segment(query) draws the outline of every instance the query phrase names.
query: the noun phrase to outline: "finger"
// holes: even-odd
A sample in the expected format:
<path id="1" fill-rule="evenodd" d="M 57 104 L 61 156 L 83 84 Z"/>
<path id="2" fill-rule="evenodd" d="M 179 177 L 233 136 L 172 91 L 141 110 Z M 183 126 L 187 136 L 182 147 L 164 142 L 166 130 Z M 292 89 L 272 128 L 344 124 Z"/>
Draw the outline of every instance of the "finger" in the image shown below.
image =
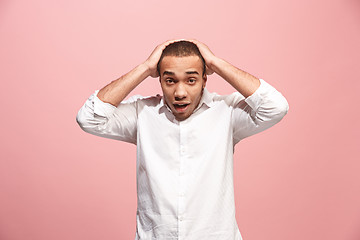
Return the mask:
<path id="1" fill-rule="evenodd" d="M 161 44 L 159 44 L 157 48 L 161 50 L 160 51 L 164 50 L 167 46 L 175 42 L 177 40 L 168 40 L 166 41 Z"/>
<path id="2" fill-rule="evenodd" d="M 195 39 L 188 39 L 190 40 L 186 40 L 193 43 L 197 45 L 198 46 L 200 46 L 202 43 L 203 45 L 203 43 Z"/>
<path id="3" fill-rule="evenodd" d="M 214 73 L 214 71 L 207 66 L 206 67 L 206 72 L 205 70 L 206 74 L 206 75 L 210 75 Z"/>
<path id="4" fill-rule="evenodd" d="M 166 46 L 172 43 L 180 41 L 185 41 L 185 39 L 173 39 L 171 40 L 166 40 L 168 41 L 164 42 L 164 46 L 165 44 Z"/>
<path id="5" fill-rule="evenodd" d="M 188 39 L 187 41 L 195 43 L 195 42 L 199 42 L 195 39 Z"/>
<path id="6" fill-rule="evenodd" d="M 155 73 L 150 76 L 154 78 L 160 77 L 159 76 L 159 75 L 157 71 L 155 72 L 153 72 Z"/>

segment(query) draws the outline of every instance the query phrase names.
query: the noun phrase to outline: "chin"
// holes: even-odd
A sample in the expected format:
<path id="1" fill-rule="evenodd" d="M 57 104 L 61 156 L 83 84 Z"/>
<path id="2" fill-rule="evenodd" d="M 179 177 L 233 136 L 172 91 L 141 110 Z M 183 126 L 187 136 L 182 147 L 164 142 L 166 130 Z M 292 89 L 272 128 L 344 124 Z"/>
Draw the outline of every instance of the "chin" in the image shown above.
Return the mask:
<path id="1" fill-rule="evenodd" d="M 182 121 L 185 120 L 191 116 L 191 114 L 189 115 L 182 115 L 178 116 L 180 115 L 176 116 L 175 116 L 178 121 Z"/>

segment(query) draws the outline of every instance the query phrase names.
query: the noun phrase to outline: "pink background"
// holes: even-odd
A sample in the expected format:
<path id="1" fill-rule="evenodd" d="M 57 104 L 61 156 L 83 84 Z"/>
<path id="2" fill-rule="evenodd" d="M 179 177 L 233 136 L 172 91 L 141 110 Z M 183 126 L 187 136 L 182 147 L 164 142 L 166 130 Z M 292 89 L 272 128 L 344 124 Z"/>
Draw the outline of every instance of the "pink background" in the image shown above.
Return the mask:
<path id="1" fill-rule="evenodd" d="M 327 239 L 360 240 L 360 142 L 358 97 L 360 88 L 360 2 L 356 0 L 314 0 L 194 1 L 137 0 L 111 1 L 34 0 L 30 1 L 0 0 L 1 151 L 0 157 L 0 240 L 65 240 L 134 239 L 136 206 L 135 145 L 93 136 L 82 131 L 75 121 L 76 114 L 90 94 L 128 71 L 146 59 L 156 45 L 168 39 L 177 38 L 195 38 L 206 43 L 214 53 L 235 65 L 267 81 L 284 94 L 290 105 L 290 112 L 277 126 L 237 144 L 235 155 L 235 187 L 238 224 L 245 240 L 312 240 Z M 216 76 L 209 76 L 208 90 L 224 94 L 234 91 L 225 81 Z M 158 80 L 149 78 L 133 92 L 152 96 L 160 91 Z"/>

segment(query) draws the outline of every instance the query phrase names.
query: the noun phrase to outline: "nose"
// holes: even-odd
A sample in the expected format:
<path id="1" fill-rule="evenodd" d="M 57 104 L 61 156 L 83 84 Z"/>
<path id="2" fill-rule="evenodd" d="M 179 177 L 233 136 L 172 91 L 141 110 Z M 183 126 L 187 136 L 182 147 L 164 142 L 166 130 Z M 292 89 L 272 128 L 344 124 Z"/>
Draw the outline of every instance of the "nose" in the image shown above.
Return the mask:
<path id="1" fill-rule="evenodd" d="M 176 101 L 181 100 L 187 97 L 187 93 L 186 88 L 182 83 L 178 83 L 180 84 L 177 84 L 174 95 Z"/>

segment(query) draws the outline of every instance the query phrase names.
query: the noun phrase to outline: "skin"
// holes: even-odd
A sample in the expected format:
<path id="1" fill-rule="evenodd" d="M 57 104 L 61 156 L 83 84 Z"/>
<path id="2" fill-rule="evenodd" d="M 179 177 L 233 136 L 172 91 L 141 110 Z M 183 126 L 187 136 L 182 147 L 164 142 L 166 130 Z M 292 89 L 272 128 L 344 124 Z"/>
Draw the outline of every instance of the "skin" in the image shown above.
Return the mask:
<path id="1" fill-rule="evenodd" d="M 207 78 L 206 74 L 202 75 L 203 71 L 202 61 L 198 56 L 194 55 L 194 56 L 179 57 L 173 56 L 167 56 L 162 59 L 160 66 L 160 82 L 165 102 L 171 110 L 173 114 L 178 121 L 182 121 L 191 116 L 191 115 L 198 105 L 201 99 L 203 89 L 206 85 Z"/>
<path id="2" fill-rule="evenodd" d="M 131 91 L 149 76 L 155 78 L 159 76 L 157 70 L 157 65 L 162 53 L 163 49 L 168 45 L 174 42 L 180 40 L 169 40 L 157 46 L 153 51 L 146 61 L 140 64 L 126 74 L 115 80 L 111 82 L 104 87 L 98 92 L 97 96 L 101 101 L 112 104 L 112 105 L 117 107 Z"/>
<path id="3" fill-rule="evenodd" d="M 162 81 L 168 74 L 165 76 L 160 76 L 160 80 L 165 100 L 175 116 L 178 120 L 183 120 L 189 117 L 198 104 L 201 97 L 201 93 L 200 89 L 206 84 L 206 75 L 194 85 L 185 84 L 189 74 L 186 74 L 186 69 L 193 68 L 198 68 L 198 63 L 195 59 L 191 59 L 186 57 L 170 57 L 168 56 L 163 58 L 160 68 L 160 73 L 164 75 L 165 67 L 174 73 L 176 84 L 172 85 Z M 161 55 L 166 46 L 174 42 L 185 39 L 178 40 L 169 40 L 157 46 L 146 60 L 129 72 L 118 79 L 113 81 L 98 91 L 97 97 L 102 101 L 111 104 L 117 107 L 132 90 L 148 77 L 159 77 L 157 70 L 157 65 Z M 252 95 L 260 85 L 259 79 L 248 73 L 239 69 L 222 59 L 215 56 L 208 47 L 207 45 L 196 40 L 186 40 L 196 44 L 206 63 L 206 74 L 211 74 L 215 72 L 231 85 L 245 97 Z M 187 108 L 183 109 L 175 107 L 177 102 L 184 103 L 191 103 Z M 180 97 L 183 100 L 175 100 Z M 202 69 L 198 71 L 202 73 Z"/>

